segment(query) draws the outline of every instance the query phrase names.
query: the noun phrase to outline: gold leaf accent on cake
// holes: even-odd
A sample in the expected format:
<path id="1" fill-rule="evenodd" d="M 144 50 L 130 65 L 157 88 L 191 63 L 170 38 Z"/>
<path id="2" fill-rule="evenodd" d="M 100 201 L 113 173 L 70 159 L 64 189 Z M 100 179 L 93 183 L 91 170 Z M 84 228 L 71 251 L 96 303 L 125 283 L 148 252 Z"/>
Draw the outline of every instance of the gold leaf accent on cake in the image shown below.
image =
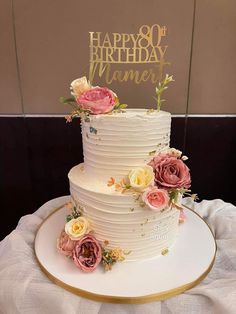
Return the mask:
<path id="1" fill-rule="evenodd" d="M 129 255 L 132 251 L 131 250 L 127 251 L 123 250 L 125 251 L 123 251 L 124 255 Z"/>
<path id="2" fill-rule="evenodd" d="M 84 167 L 83 164 L 80 168 L 80 172 L 81 170 L 83 173 L 84 169 Z"/>
<path id="3" fill-rule="evenodd" d="M 157 150 L 154 150 L 149 152 L 149 156 L 151 156 L 155 155 L 156 151 Z"/>
<path id="4" fill-rule="evenodd" d="M 139 193 L 133 193 L 134 201 L 137 201 L 135 202 L 139 201 L 141 194 Z"/>
<path id="5" fill-rule="evenodd" d="M 152 107 L 151 109 L 149 109 L 145 112 L 148 114 L 150 114 L 154 112 L 155 111 Z"/>
<path id="6" fill-rule="evenodd" d="M 69 202 L 64 205 L 65 207 L 65 208 L 69 209 L 73 209 L 74 205 L 73 206 L 72 202 Z"/>
<path id="7" fill-rule="evenodd" d="M 104 240 L 104 244 L 106 247 L 109 243 L 109 241 L 108 240 Z"/>
<path id="8" fill-rule="evenodd" d="M 140 202 L 140 207 L 145 207 L 145 203 L 144 202 Z"/>
<path id="9" fill-rule="evenodd" d="M 167 255 L 169 251 L 168 248 L 166 248 L 162 250 L 161 253 L 163 256 Z"/>

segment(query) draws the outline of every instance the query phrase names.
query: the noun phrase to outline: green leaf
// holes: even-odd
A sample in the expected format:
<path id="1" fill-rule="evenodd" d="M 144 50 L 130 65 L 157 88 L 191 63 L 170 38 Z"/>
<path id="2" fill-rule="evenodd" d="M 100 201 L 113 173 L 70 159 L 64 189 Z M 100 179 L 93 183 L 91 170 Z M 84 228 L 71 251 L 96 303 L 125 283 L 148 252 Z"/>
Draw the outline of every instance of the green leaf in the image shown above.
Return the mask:
<path id="1" fill-rule="evenodd" d="M 128 105 L 126 104 L 120 104 L 119 107 L 119 109 L 123 109 L 127 108 Z"/>
<path id="2" fill-rule="evenodd" d="M 127 106 L 127 104 L 116 104 L 113 109 L 114 112 L 114 110 L 118 110 L 125 109 Z"/>
<path id="3" fill-rule="evenodd" d="M 66 222 L 69 222 L 72 218 L 73 220 L 73 216 L 69 215 L 67 215 L 66 220 Z"/>
<path id="4" fill-rule="evenodd" d="M 119 109 L 119 104 L 116 104 L 113 108 L 113 110 L 115 110 Z"/>
<path id="5" fill-rule="evenodd" d="M 68 98 L 61 96 L 59 99 L 60 102 L 64 104 L 71 103 L 71 102 L 75 102 L 75 98 L 73 97 Z"/>

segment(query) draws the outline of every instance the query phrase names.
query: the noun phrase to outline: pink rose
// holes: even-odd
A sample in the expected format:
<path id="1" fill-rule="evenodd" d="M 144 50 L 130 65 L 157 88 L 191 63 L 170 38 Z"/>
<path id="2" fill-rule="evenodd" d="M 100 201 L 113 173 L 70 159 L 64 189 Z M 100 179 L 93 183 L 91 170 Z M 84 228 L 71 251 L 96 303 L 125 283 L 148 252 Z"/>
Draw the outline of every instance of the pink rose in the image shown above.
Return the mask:
<path id="1" fill-rule="evenodd" d="M 142 199 L 145 204 L 148 205 L 149 208 L 156 212 L 160 211 L 168 206 L 169 200 L 169 196 L 166 190 L 162 189 L 158 189 L 157 187 L 151 187 L 147 189 L 146 189 L 142 195 Z"/>
<path id="2" fill-rule="evenodd" d="M 101 261 L 102 257 L 102 252 L 101 247 L 97 240 L 96 240 L 94 236 L 88 234 L 78 241 L 76 243 L 73 253 L 73 259 L 76 266 L 82 270 L 86 272 L 90 272 L 94 270 L 98 265 Z"/>
<path id="3" fill-rule="evenodd" d="M 176 188 L 189 188 L 191 184 L 191 181 L 189 169 L 182 160 L 174 156 L 170 156 L 169 154 L 159 154 L 150 161 L 149 165 L 152 166 L 155 174 L 155 182 L 157 186 L 167 189 Z"/>
<path id="4" fill-rule="evenodd" d="M 76 100 L 79 105 L 82 109 L 86 109 L 90 110 L 92 114 L 99 114 L 106 113 L 110 112 L 113 108 L 115 104 L 116 100 L 116 96 L 111 90 L 107 88 L 95 87 L 96 88 L 92 88 L 87 91 L 83 92 Z"/>
<path id="5" fill-rule="evenodd" d="M 62 231 L 58 239 L 57 240 L 57 247 L 60 253 L 61 253 L 67 256 L 72 257 L 73 254 L 72 253 L 76 242 L 71 240 L 67 234 L 66 235 L 65 231 Z"/>

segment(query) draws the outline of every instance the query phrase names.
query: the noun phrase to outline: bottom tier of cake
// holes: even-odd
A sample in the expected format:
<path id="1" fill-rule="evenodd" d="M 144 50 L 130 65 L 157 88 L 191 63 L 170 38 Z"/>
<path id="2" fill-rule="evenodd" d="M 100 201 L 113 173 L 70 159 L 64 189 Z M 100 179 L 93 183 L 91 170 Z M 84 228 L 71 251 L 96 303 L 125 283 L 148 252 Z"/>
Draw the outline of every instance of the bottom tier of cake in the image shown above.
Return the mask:
<path id="1" fill-rule="evenodd" d="M 108 244 L 108 248 L 114 248 L 118 247 L 129 253 L 126 257 L 127 261 L 141 260 L 156 257 L 168 249 L 174 244 L 178 233 L 179 215 L 179 211 L 174 208 L 168 208 L 160 212 L 155 212 L 143 206 L 135 193 L 129 193 L 121 194 L 108 187 L 106 183 L 101 181 L 97 178 L 92 178 L 87 174 L 83 164 L 81 164 L 71 169 L 69 173 L 70 191 L 72 199 L 76 206 L 83 210 L 83 215 L 88 218 L 95 236 L 102 244 L 105 240 Z"/>

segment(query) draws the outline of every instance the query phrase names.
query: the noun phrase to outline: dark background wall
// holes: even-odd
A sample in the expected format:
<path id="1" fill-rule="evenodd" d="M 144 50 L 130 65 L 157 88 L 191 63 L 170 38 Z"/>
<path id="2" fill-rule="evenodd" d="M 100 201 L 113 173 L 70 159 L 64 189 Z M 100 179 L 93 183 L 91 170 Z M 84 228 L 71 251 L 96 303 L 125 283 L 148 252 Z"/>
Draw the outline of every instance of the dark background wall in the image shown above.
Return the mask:
<path id="1" fill-rule="evenodd" d="M 107 0 L 82 2 L 75 0 L 59 1 L 1 0 L 0 5 L 0 130 L 0 177 L 1 209 L 5 216 L 1 220 L 0 239 L 9 233 L 16 225 L 21 216 L 32 212 L 49 199 L 69 193 L 67 175 L 70 168 L 83 160 L 80 128 L 78 119 L 68 126 L 62 116 L 67 113 L 69 108 L 59 104 L 58 99 L 60 95 L 69 96 L 69 84 L 74 79 L 88 74 L 89 64 L 89 31 L 128 33 L 136 33 L 141 25 L 152 25 L 157 23 L 168 27 L 166 60 L 171 63 L 164 68 L 164 73 L 174 74 L 175 81 L 166 94 L 166 102 L 163 109 L 173 113 L 171 145 L 184 151 L 189 158 L 188 164 L 191 169 L 192 179 L 192 191 L 198 193 L 200 199 L 209 199 L 220 198 L 228 202 L 236 203 L 235 180 L 236 99 L 235 94 L 236 78 L 235 74 L 236 62 L 235 56 L 236 44 L 236 2 L 232 0 L 169 0 L 165 1 L 157 0 L 143 1 Z M 122 102 L 128 103 L 129 107 L 140 107 L 151 108 L 153 104 L 152 96 L 155 86 L 150 83 L 137 85 L 131 82 L 121 84 L 114 81 L 109 87 L 117 92 Z M 94 82 L 99 85 L 106 85 L 102 77 Z"/>

